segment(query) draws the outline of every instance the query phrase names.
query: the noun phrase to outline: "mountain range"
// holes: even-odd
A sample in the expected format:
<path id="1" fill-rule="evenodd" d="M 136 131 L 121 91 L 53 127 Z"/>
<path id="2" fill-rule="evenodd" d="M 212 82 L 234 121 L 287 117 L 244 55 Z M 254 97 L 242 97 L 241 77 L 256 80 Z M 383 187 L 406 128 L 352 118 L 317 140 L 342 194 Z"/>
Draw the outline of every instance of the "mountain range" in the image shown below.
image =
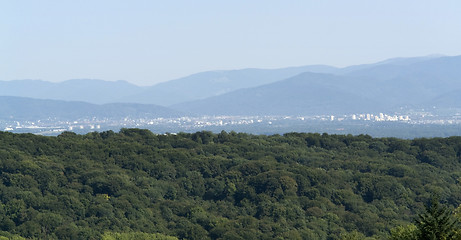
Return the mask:
<path id="1" fill-rule="evenodd" d="M 184 114 L 165 107 L 154 105 L 126 103 L 112 103 L 99 105 L 83 102 L 72 101 L 52 100 L 36 99 L 20 97 L 0 96 L 0 119 L 29 120 L 45 119 L 68 120 L 73 120 L 85 118 L 88 119 L 97 118 L 102 119 L 139 118 L 175 117 L 178 117 Z"/>
<path id="2" fill-rule="evenodd" d="M 305 72 L 328 72 L 335 71 L 334 67 L 317 65 L 313 66 L 294 67 L 277 69 L 248 69 L 220 71 L 212 71 L 195 74 L 182 78 L 162 83 L 149 87 L 139 94 L 121 98 L 125 102 L 131 102 L 151 104 L 156 104 L 168 106 L 184 102 L 192 101 L 217 96 L 240 89 L 254 87 L 279 81 L 299 74 Z"/>
<path id="3" fill-rule="evenodd" d="M 376 112 L 396 111 L 400 108 L 431 108 L 435 106 L 441 108 L 461 108 L 460 96 L 461 90 L 461 56 L 454 57 L 431 57 L 389 60 L 382 63 L 363 66 L 356 66 L 337 70 L 330 73 L 303 73 L 288 79 L 252 88 L 242 89 L 211 98 L 178 104 L 171 106 L 178 110 L 211 115 L 250 115 L 254 114 L 283 115 L 340 114 L 371 111 Z"/>
<path id="4" fill-rule="evenodd" d="M 0 81 L 0 96 L 11 96 L 53 100 L 76 101 L 81 101 L 96 104 L 101 104 L 117 102 L 119 98 L 126 96 L 136 95 L 144 90 L 144 88 L 131 84 L 125 81 L 113 81 L 115 82 L 92 79 L 74 79 L 57 83 L 38 80 L 26 80 L 4 81 Z"/>
<path id="5" fill-rule="evenodd" d="M 3 115 L 13 111 L 32 111 L 29 106 L 36 106 L 39 110 L 43 104 L 49 110 L 42 110 L 43 115 L 48 115 L 53 108 L 57 111 L 66 111 L 75 110 L 73 115 L 91 112 L 105 112 L 108 116 L 111 108 L 115 116 L 124 115 L 128 111 L 135 115 L 144 111 L 166 116 L 195 114 L 212 115 L 291 115 L 336 114 L 395 111 L 403 107 L 410 108 L 461 108 L 461 56 L 447 56 L 433 55 L 424 57 L 408 58 L 396 58 L 372 64 L 357 65 L 341 68 L 319 65 L 273 69 L 248 69 L 204 72 L 146 87 L 137 86 L 124 81 L 111 82 L 100 80 L 79 79 L 55 83 L 37 80 L 0 81 L 0 96 L 23 97 L 10 106 L 15 101 L 8 101 L 4 98 L 0 98 Z M 35 99 L 43 99 L 34 104 Z"/>
<path id="6" fill-rule="evenodd" d="M 248 88 L 235 91 L 222 95 L 201 100 L 173 105 L 172 108 L 186 112 L 203 114 L 208 115 L 301 115 L 334 113 L 349 113 L 365 111 L 370 111 L 381 105 L 378 101 L 373 101 L 356 93 L 347 87 L 340 84 L 344 78 L 336 75 L 315 73 L 306 72 L 291 78 L 273 83 L 253 88 Z"/>
<path id="7" fill-rule="evenodd" d="M 336 70 L 336 68 L 322 65 L 315 65 L 313 66 L 293 67 L 277 69 L 253 69 L 210 71 L 196 74 L 146 87 L 137 86 L 121 80 L 113 82 L 95 79 L 74 79 L 56 83 L 39 80 L 28 80 L 0 81 L 0 96 L 13 96 L 43 99 L 73 101 L 82 101 L 97 104 L 120 102 L 149 104 L 153 104 L 165 106 L 215 96 L 243 88 L 253 87 L 282 80 L 304 72 L 331 72 Z"/>

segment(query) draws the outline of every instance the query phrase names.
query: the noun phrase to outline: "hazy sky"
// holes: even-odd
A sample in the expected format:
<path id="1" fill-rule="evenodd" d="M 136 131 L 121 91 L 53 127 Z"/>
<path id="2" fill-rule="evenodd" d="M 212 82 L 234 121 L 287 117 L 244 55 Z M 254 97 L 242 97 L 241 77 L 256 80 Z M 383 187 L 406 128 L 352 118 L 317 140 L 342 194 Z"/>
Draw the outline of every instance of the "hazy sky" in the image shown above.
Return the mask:
<path id="1" fill-rule="evenodd" d="M 50 81 L 61 81 L 78 78 L 89 78 L 109 80 L 124 80 L 140 85 L 149 85 L 203 71 L 223 69 L 258 68 L 272 68 L 316 64 L 340 66 L 374 62 L 393 57 L 408 57 L 432 54 L 461 55 L 461 1 L 457 0 L 346 0 L 254 0 L 212 1 L 190 0 L 178 1 L 134 0 L 130 1 L 106 0 L 0 0 L 0 80 L 29 79 L 40 79 Z"/>

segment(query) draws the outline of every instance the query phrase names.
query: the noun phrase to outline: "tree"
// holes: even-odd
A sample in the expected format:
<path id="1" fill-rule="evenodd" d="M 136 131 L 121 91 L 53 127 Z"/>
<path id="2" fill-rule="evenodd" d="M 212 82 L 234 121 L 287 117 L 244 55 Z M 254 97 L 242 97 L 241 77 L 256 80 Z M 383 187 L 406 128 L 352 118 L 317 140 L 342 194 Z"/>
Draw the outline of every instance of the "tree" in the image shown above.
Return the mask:
<path id="1" fill-rule="evenodd" d="M 413 224 L 408 224 L 410 225 L 403 226 L 399 226 L 392 229 L 391 230 L 391 235 L 389 239 L 392 240 L 418 240 L 418 228 Z"/>
<path id="2" fill-rule="evenodd" d="M 433 198 L 430 205 L 426 208 L 426 212 L 422 214 L 419 214 L 415 224 L 418 230 L 418 239 L 431 240 L 442 240 L 455 239 L 456 235 L 456 231 L 459 224 L 459 222 L 448 208 L 444 206 L 440 206 L 437 198 Z"/>

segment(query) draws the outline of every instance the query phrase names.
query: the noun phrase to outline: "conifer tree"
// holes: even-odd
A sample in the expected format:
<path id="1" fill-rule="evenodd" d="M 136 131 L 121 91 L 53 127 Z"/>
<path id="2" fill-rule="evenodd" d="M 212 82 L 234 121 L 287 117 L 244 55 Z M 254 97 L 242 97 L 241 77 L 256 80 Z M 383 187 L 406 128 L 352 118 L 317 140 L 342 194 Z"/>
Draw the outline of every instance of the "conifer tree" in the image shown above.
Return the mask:
<path id="1" fill-rule="evenodd" d="M 447 207 L 439 205 L 438 198 L 433 198 L 430 205 L 426 208 L 426 212 L 422 214 L 419 214 L 415 224 L 418 229 L 418 239 L 425 240 L 444 240 L 455 239 L 456 235 L 456 230 L 459 224 L 458 220 L 452 215 L 452 211 L 447 208 Z"/>

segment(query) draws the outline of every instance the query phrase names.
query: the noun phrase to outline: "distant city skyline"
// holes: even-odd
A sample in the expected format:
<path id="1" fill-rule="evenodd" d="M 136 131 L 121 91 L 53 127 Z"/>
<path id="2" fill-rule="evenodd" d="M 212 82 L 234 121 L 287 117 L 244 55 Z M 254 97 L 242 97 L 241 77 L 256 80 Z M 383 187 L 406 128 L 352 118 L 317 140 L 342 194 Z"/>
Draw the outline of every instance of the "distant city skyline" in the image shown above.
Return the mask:
<path id="1" fill-rule="evenodd" d="M 262 0 L 225 2 L 217 1 L 151 1 L 145 0 L 131 1 L 111 0 L 89 1 L 26 0 L 22 1 L 1 1 L 0 6 L 0 80 L 37 79 L 55 82 L 83 78 L 113 81 L 124 80 L 137 85 L 146 86 L 205 71 L 251 68 L 278 68 L 296 66 L 322 64 L 339 67 L 376 62 L 395 57 L 413 57 L 437 54 L 452 56 L 461 54 L 461 14 L 461 2 L 456 0 L 424 1 L 372 1 L 360 0 L 342 1 L 338 0 L 312 1 L 295 0 L 291 1 Z"/>

